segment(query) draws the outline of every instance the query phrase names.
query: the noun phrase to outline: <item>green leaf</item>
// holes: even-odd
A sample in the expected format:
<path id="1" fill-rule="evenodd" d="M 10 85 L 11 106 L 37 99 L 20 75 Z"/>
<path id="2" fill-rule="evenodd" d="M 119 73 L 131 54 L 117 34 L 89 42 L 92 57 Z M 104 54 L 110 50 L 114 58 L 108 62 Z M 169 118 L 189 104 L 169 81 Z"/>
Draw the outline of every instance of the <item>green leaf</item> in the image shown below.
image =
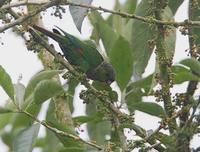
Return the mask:
<path id="1" fill-rule="evenodd" d="M 43 80 L 50 79 L 54 76 L 62 72 L 61 70 L 49 70 L 47 71 L 42 71 L 38 73 L 34 76 L 33 76 L 29 82 L 25 91 L 24 99 L 26 100 L 27 98 L 28 97 L 33 93 L 36 86 L 39 82 Z"/>
<path id="2" fill-rule="evenodd" d="M 73 101 L 75 92 L 75 89 L 79 83 L 80 82 L 76 80 L 76 79 L 72 77 L 68 79 L 67 84 L 67 89 L 68 87 L 66 94 L 65 93 L 66 97 L 66 101 L 69 103 L 70 109 L 70 110 L 73 114 L 74 109 L 73 105 Z"/>
<path id="3" fill-rule="evenodd" d="M 114 68 L 116 72 L 116 80 L 121 90 L 125 90 L 124 89 L 128 83 L 132 75 L 133 65 L 133 58 L 131 50 L 128 42 L 127 42 L 121 35 L 115 43 L 113 47 L 108 55 L 109 55 L 110 61 Z"/>
<path id="4" fill-rule="evenodd" d="M 33 144 L 37 137 L 39 131 L 40 125 L 41 124 L 36 124 L 32 125 L 33 126 L 27 128 L 22 131 L 15 137 L 13 145 L 13 151 L 16 152 L 31 152 L 33 148 Z"/>
<path id="5" fill-rule="evenodd" d="M 9 113 L 14 112 L 10 109 L 6 108 L 0 106 L 0 114 Z"/>
<path id="6" fill-rule="evenodd" d="M 126 12 L 127 13 L 133 14 L 135 11 L 137 3 L 137 0 L 126 0 L 125 4 L 123 5 L 122 10 Z"/>
<path id="7" fill-rule="evenodd" d="M 54 133 L 53 135 L 52 133 L 48 131 L 47 134 L 46 140 L 47 144 L 49 141 L 51 145 L 47 145 L 46 150 L 47 148 L 47 151 L 48 152 L 53 152 L 58 151 L 59 144 L 62 142 L 63 145 L 68 148 L 72 147 L 83 148 L 84 150 L 85 146 L 82 142 L 81 142 L 65 136 L 61 136 L 61 135 Z M 72 134 L 77 135 L 77 131 L 76 133 L 75 128 L 73 125 L 67 125 L 67 126 L 60 123 L 55 114 L 55 105 L 53 101 L 51 101 L 49 105 L 46 117 L 46 119 L 51 126 L 58 129 Z M 58 137 L 59 141 L 54 139 L 57 137 Z M 51 138 L 51 139 L 48 138 L 52 137 Z M 48 150 L 49 148 L 51 149 L 49 150 Z M 57 143 L 54 143 L 55 142 Z"/>
<path id="8" fill-rule="evenodd" d="M 128 27 L 126 26 L 128 21 L 132 21 L 132 19 L 124 18 L 123 18 L 120 16 L 113 14 L 111 14 L 106 21 L 107 21 L 107 22 L 114 31 L 119 34 L 125 36 L 123 37 L 127 39 L 128 41 L 127 35 L 125 33 L 126 30 L 128 35 L 131 35 L 132 25 L 131 28 L 125 29 Z M 115 3 L 115 5 L 114 10 L 119 11 L 117 10 L 122 10 L 124 12 L 132 14 L 136 11 L 135 10 L 137 4 L 137 0 L 125 0 L 127 1 L 123 4 L 120 3 L 119 0 L 116 0 Z"/>
<path id="9" fill-rule="evenodd" d="M 112 90 L 111 86 L 106 84 L 107 83 L 103 83 L 98 81 L 93 81 L 92 86 L 94 86 L 94 88 L 98 89 L 96 90 L 101 90 L 112 91 Z"/>
<path id="10" fill-rule="evenodd" d="M 118 36 L 116 32 L 114 32 L 114 31 L 106 22 L 102 17 L 99 12 L 96 12 L 96 11 L 89 14 L 89 18 L 91 23 L 93 26 L 95 30 L 96 31 L 98 31 L 94 34 L 97 34 L 98 32 L 99 39 L 100 37 L 102 41 L 107 53 L 109 53 L 109 50 L 110 52 L 115 42 L 118 38 Z M 112 40 L 110 37 L 112 34 Z"/>
<path id="11" fill-rule="evenodd" d="M 81 124 L 89 122 L 94 122 L 95 123 L 96 122 L 97 123 L 102 120 L 103 115 L 99 113 L 97 113 L 91 116 L 78 116 L 73 118 L 74 122 L 78 124 Z"/>
<path id="12" fill-rule="evenodd" d="M 184 0 L 169 0 L 168 2 L 168 6 L 169 6 L 173 13 L 174 15 L 181 4 L 182 4 Z"/>
<path id="13" fill-rule="evenodd" d="M 164 37 L 165 36 L 164 38 L 166 55 L 168 58 L 172 58 L 174 54 L 175 50 L 176 34 L 176 28 L 174 27 L 170 27 L 166 28 L 166 29 Z M 170 8 L 169 7 L 165 7 L 165 8 L 162 14 L 161 15 L 163 20 L 168 21 L 174 21 L 173 14 Z"/>
<path id="14" fill-rule="evenodd" d="M 135 110 L 134 107 L 134 103 L 137 103 L 142 101 L 142 96 L 144 96 L 145 95 L 143 91 L 141 90 L 143 89 L 138 88 L 136 89 L 132 89 L 130 92 L 126 94 L 125 98 L 129 111 L 132 112 Z"/>
<path id="15" fill-rule="evenodd" d="M 169 146 L 176 145 L 174 144 L 176 139 L 175 138 L 174 136 L 170 136 L 165 134 L 161 132 L 160 131 L 157 135 L 157 136 L 161 142 L 168 146 Z"/>
<path id="16" fill-rule="evenodd" d="M 108 121 L 98 121 L 98 123 L 96 122 L 91 122 L 93 121 L 89 122 L 88 121 L 87 126 L 88 132 L 90 139 L 97 142 L 97 144 L 105 144 L 106 139 L 105 138 L 106 135 L 110 135 L 111 133 L 111 123 Z M 98 115 L 96 114 L 100 112 L 97 109 L 98 99 L 95 100 L 93 100 L 93 102 L 89 104 L 86 105 L 86 112 L 88 116 Z M 100 105 L 98 106 L 102 106 L 104 105 Z"/>
<path id="17" fill-rule="evenodd" d="M 70 5 L 69 4 L 70 15 L 71 13 L 74 22 L 76 26 L 80 33 L 81 33 L 81 31 L 82 23 L 84 19 L 87 14 L 88 10 L 88 8 L 81 7 Z M 74 0 L 72 1 L 78 4 L 82 4 L 89 5 L 91 4 L 93 0 Z"/>
<path id="18" fill-rule="evenodd" d="M 122 31 L 121 35 L 131 44 L 132 40 L 133 39 L 131 38 L 135 36 L 131 34 L 133 33 L 131 32 L 133 27 L 133 20 L 129 20 L 124 26 L 122 29 Z"/>
<path id="19" fill-rule="evenodd" d="M 126 91 L 126 95 L 125 97 L 127 105 L 128 105 L 128 109 L 132 112 L 135 110 L 133 104 L 136 102 L 141 102 L 142 100 L 142 96 L 147 96 L 149 93 L 149 91 L 151 87 L 153 79 L 153 74 L 152 74 L 147 77 L 131 83 L 127 86 Z"/>
<path id="20" fill-rule="evenodd" d="M 0 124 L 0 130 L 4 128 L 4 127 L 10 123 L 10 121 L 12 118 L 14 114 L 15 113 L 5 113 L 7 114 L 0 115 L 0 121 L 1 119 Z"/>
<path id="21" fill-rule="evenodd" d="M 18 82 L 17 84 L 14 84 L 15 96 L 15 100 L 16 102 L 19 106 L 21 108 L 24 102 L 25 87 L 22 83 Z"/>
<path id="22" fill-rule="evenodd" d="M 148 93 L 151 86 L 152 81 L 153 77 L 153 74 L 150 75 L 137 81 L 130 83 L 127 87 L 126 91 L 127 93 L 132 91 L 134 89 L 144 89 L 145 92 Z"/>
<path id="23" fill-rule="evenodd" d="M 65 148 L 59 151 L 60 152 L 85 152 L 86 149 L 85 148 L 73 147 L 68 147 L 70 148 Z"/>
<path id="24" fill-rule="evenodd" d="M 155 28 L 155 26 L 147 24 L 138 20 L 133 20 L 132 25 L 131 39 L 132 48 L 133 54 L 133 72 L 135 77 L 141 77 L 141 75 L 144 71 L 146 67 L 150 57 L 154 48 L 154 46 L 149 45 L 152 39 L 154 39 L 154 34 L 156 33 Z M 150 0 L 144 0 L 137 6 L 135 14 L 141 16 L 147 16 L 145 17 L 151 16 L 153 15 L 152 6 L 149 1 Z"/>
<path id="25" fill-rule="evenodd" d="M 192 74 L 192 72 L 188 69 L 182 66 L 177 65 L 172 67 L 173 81 L 175 84 L 180 84 L 186 81 L 198 81 L 199 79 L 199 77 L 195 76 L 197 75 Z"/>
<path id="26" fill-rule="evenodd" d="M 106 21 L 113 30 L 117 32 L 115 33 L 121 34 L 122 28 L 123 27 L 125 22 L 124 23 L 125 19 L 120 16 L 114 14 L 110 14 L 110 15 Z M 122 8 L 121 4 L 120 4 L 119 0 L 116 0 L 115 3 L 114 10 L 121 10 Z"/>
<path id="27" fill-rule="evenodd" d="M 14 89 L 11 78 L 10 77 L 8 74 L 0 64 L 0 84 L 9 97 L 13 100 L 14 100 Z"/>
<path id="28" fill-rule="evenodd" d="M 185 59 L 181 61 L 180 64 L 184 65 L 190 68 L 191 71 L 195 74 L 200 77 L 200 62 L 194 59 Z"/>
<path id="29" fill-rule="evenodd" d="M 46 101 L 46 100 L 55 96 L 63 92 L 64 92 L 64 91 L 61 85 L 56 82 L 57 81 L 49 80 L 44 80 L 39 83 L 38 84 L 35 89 L 34 94 L 34 102 L 37 104 L 41 104 Z"/>
<path id="30" fill-rule="evenodd" d="M 138 110 L 148 114 L 162 118 L 165 116 L 165 112 L 163 108 L 159 105 L 155 103 L 151 102 L 136 102 L 138 103 L 133 103 L 132 105 L 135 110 Z"/>

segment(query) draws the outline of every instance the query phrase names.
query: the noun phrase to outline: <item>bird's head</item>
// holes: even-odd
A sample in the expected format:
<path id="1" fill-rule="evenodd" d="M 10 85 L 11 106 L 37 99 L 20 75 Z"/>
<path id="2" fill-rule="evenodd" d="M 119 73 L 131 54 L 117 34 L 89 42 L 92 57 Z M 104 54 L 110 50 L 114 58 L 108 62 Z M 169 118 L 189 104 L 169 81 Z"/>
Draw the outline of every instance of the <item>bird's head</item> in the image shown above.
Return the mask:
<path id="1" fill-rule="evenodd" d="M 103 62 L 101 65 L 101 66 L 105 73 L 106 77 L 105 78 L 105 82 L 109 85 L 113 82 L 115 81 L 115 72 L 111 64 L 106 62 Z"/>
<path id="2" fill-rule="evenodd" d="M 100 82 L 104 82 L 109 85 L 114 81 L 115 81 L 115 72 L 111 64 L 105 61 L 103 61 L 99 66 L 94 69 L 92 69 L 88 71 L 87 71 L 86 75 L 87 73 L 87 77 L 93 80 L 100 81 Z"/>

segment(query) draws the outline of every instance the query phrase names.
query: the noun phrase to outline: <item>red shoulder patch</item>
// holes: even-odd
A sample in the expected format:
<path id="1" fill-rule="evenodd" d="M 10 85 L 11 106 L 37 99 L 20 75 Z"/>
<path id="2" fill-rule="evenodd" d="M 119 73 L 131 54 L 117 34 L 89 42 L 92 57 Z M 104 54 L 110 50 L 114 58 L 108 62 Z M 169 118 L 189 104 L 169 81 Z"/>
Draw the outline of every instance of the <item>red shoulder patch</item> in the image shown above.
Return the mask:
<path id="1" fill-rule="evenodd" d="M 82 48 L 78 48 L 78 52 L 82 55 L 83 55 L 83 49 Z"/>

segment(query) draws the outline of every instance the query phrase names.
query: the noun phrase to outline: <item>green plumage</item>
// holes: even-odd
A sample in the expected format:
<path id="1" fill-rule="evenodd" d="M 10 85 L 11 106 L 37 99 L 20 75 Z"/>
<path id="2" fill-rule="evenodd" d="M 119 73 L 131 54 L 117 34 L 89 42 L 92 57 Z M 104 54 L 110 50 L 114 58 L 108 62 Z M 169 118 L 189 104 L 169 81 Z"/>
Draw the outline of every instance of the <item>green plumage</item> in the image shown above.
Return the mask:
<path id="1" fill-rule="evenodd" d="M 35 25 L 32 27 L 53 39 L 58 42 L 61 49 L 64 54 L 65 58 L 67 59 L 70 64 L 77 66 L 84 72 L 86 73 L 87 77 L 93 80 L 95 80 L 103 82 L 111 83 L 113 82 L 115 78 L 115 74 L 111 64 L 107 63 L 100 54 L 95 46 L 88 43 L 84 42 L 73 36 L 67 33 L 61 29 L 57 27 L 62 33 L 62 35 L 57 29 L 53 29 L 53 32 L 47 30 L 38 26 Z"/>

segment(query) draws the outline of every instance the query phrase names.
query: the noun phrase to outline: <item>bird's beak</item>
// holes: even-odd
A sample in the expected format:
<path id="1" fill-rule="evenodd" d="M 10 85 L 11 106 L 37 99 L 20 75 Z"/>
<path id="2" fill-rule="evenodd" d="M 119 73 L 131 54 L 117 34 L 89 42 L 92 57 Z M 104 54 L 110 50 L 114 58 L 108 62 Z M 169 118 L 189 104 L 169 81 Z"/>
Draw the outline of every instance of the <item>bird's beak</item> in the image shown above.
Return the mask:
<path id="1" fill-rule="evenodd" d="M 112 85 L 110 84 L 114 81 L 109 80 L 105 82 L 109 85 Z"/>

